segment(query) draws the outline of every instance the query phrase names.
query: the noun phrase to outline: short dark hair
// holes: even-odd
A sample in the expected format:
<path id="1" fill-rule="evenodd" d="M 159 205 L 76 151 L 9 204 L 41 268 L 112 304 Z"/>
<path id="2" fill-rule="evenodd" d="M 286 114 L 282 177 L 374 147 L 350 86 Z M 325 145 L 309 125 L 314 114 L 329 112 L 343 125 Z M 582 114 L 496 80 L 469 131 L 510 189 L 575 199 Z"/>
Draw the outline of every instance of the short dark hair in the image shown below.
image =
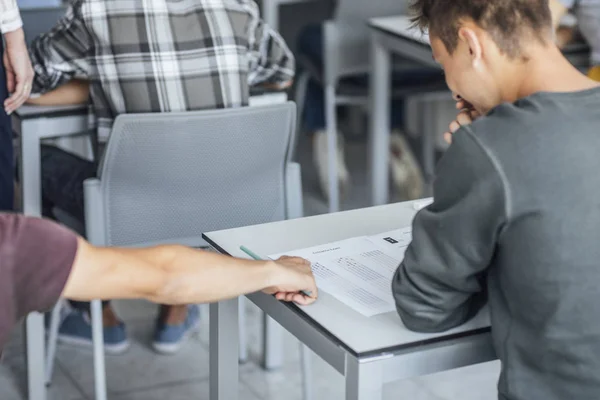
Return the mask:
<path id="1" fill-rule="evenodd" d="M 415 25 L 423 30 L 428 29 L 430 33 L 439 38 L 447 48 L 448 52 L 452 54 L 458 43 L 458 32 L 461 20 L 466 18 L 472 20 L 491 35 L 501 51 L 510 57 L 515 58 L 521 56 L 521 42 L 523 37 L 532 36 L 544 44 L 548 39 L 548 34 L 552 35 L 552 18 L 548 0 L 413 0 L 411 7 L 414 14 L 412 20 Z"/>

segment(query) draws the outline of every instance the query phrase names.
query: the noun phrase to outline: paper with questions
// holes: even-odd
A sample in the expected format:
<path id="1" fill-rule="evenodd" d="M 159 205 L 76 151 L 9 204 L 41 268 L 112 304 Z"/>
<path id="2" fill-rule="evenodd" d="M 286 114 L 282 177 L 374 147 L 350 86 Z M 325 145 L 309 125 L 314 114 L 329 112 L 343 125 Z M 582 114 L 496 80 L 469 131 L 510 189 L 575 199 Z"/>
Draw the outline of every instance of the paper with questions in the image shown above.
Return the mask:
<path id="1" fill-rule="evenodd" d="M 403 228 L 393 231 L 368 237 L 364 236 L 298 250 L 286 252 L 285 255 L 302 257 L 312 262 L 312 268 L 319 290 L 328 293 L 358 312 L 368 317 L 396 310 L 395 303 L 391 291 L 391 281 L 396 270 L 403 258 L 407 247 L 411 240 L 411 228 Z M 270 255 L 270 258 L 275 259 L 285 254 Z"/>

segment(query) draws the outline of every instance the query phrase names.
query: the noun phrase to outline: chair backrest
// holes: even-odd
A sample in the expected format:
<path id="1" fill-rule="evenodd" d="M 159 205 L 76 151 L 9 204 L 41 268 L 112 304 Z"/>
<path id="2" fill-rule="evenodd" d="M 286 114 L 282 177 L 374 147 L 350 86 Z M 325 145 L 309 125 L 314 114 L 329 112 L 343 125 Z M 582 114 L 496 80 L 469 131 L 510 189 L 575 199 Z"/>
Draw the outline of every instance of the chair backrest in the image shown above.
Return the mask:
<path id="1" fill-rule="evenodd" d="M 360 74 L 368 72 L 370 65 L 370 33 L 367 20 L 377 17 L 400 15 L 407 13 L 408 0 L 339 0 L 333 19 L 324 23 L 324 79 L 326 84 L 336 85 L 339 79 L 345 76 Z"/>
<path id="2" fill-rule="evenodd" d="M 189 238 L 200 238 L 203 232 L 282 220 L 286 218 L 285 169 L 290 157 L 295 127 L 295 103 L 288 102 L 275 105 L 183 113 L 130 114 L 120 116 L 116 119 L 100 170 L 100 190 L 104 212 L 104 244 L 125 246 L 152 243 L 186 242 Z"/>

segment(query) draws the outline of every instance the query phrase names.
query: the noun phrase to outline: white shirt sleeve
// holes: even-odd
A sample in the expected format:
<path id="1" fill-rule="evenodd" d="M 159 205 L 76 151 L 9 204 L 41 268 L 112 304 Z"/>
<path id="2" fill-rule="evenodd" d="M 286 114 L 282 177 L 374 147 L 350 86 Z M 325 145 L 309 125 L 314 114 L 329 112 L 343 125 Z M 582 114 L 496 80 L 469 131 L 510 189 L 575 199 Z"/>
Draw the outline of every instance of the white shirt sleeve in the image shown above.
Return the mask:
<path id="1" fill-rule="evenodd" d="M 3 33 L 10 32 L 18 29 L 22 27 L 22 22 L 16 0 L 0 0 L 0 31 Z"/>

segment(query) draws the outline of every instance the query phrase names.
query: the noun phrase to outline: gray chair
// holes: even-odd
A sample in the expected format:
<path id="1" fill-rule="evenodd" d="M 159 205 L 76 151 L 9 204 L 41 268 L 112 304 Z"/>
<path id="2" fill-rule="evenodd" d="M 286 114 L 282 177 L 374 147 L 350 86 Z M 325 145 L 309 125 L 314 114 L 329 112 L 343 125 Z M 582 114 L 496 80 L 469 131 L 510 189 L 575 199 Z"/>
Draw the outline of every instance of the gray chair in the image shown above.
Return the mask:
<path id="1" fill-rule="evenodd" d="M 204 232 L 275 221 L 302 216 L 302 195 L 299 165 L 290 161 L 294 140 L 296 109 L 292 101 L 278 105 L 183 113 L 123 114 L 116 119 L 99 173 L 99 178 L 87 180 L 84 185 L 87 239 L 93 244 L 104 246 L 135 246 L 174 243 L 198 247 L 207 245 L 200 236 Z M 91 307 L 94 354 L 96 400 L 106 400 L 106 380 L 104 362 L 101 301 L 93 301 Z M 302 347 L 302 359 L 306 371 L 308 350 Z M 309 393 L 309 376 L 305 374 L 305 391 Z"/>
<path id="2" fill-rule="evenodd" d="M 337 114 L 336 110 L 338 105 L 355 105 L 367 109 L 369 105 L 368 90 L 363 86 L 353 84 L 344 79 L 368 74 L 370 70 L 370 33 L 367 22 L 370 18 L 402 14 L 406 13 L 408 1 L 396 0 L 339 0 L 333 18 L 323 24 L 323 67 L 315 65 L 300 54 L 297 58 L 298 64 L 303 70 L 296 83 L 296 102 L 298 106 L 299 123 L 298 130 L 300 132 L 307 85 L 310 79 L 314 79 L 324 87 L 326 127 L 328 139 L 329 201 L 330 212 L 339 211 L 339 201 L 337 175 L 337 165 L 335 161 L 335 154 L 337 146 Z M 422 92 L 438 91 L 446 88 L 440 73 L 440 80 L 427 85 L 413 85 L 393 90 L 392 97 L 400 98 Z M 424 67 L 414 62 L 408 61 L 394 63 L 394 72 Z"/>

